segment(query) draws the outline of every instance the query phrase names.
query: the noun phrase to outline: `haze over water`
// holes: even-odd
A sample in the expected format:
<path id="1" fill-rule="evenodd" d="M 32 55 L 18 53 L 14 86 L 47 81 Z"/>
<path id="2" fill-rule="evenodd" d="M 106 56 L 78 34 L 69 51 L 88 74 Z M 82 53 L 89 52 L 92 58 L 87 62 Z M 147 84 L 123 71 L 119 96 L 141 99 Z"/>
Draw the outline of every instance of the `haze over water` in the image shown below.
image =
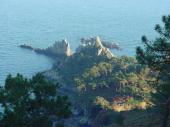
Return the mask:
<path id="1" fill-rule="evenodd" d="M 53 44 L 55 40 L 59 40 L 64 38 L 68 39 L 72 48 L 75 49 L 79 45 L 79 41 L 81 37 L 87 37 L 99 35 L 103 39 L 118 42 L 123 49 L 123 51 L 112 51 L 117 55 L 129 55 L 134 56 L 135 52 L 135 47 L 141 44 L 140 38 L 143 34 L 147 35 L 151 38 L 155 38 L 154 25 L 161 22 L 161 16 L 170 14 L 170 0 L 0 0 L 0 84 L 3 84 L 6 75 L 10 73 L 15 74 L 19 72 L 29 77 L 39 71 L 42 71 L 50 68 L 53 64 L 53 60 L 44 56 L 35 54 L 35 53 L 25 50 L 21 49 L 17 46 L 24 43 L 30 44 L 35 47 L 44 48 L 49 46 Z"/>

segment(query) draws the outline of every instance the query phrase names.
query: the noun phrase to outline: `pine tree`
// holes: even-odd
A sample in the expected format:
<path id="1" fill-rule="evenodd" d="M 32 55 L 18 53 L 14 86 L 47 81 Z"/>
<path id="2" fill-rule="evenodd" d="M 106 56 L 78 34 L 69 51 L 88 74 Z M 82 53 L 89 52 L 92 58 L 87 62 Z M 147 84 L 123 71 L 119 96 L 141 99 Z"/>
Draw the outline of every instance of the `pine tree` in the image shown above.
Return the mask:
<path id="1" fill-rule="evenodd" d="M 157 90 L 157 92 L 155 98 L 156 100 L 157 98 L 157 106 L 159 105 L 163 105 L 162 109 L 164 110 L 163 117 L 162 127 L 167 127 L 169 114 L 170 114 L 170 70 L 170 16 L 163 16 L 162 18 L 163 26 L 159 25 L 156 25 L 155 28 L 159 36 L 153 41 L 149 41 L 146 36 L 143 36 L 142 39 L 143 44 L 144 42 L 144 47 L 137 47 L 136 52 L 137 53 L 136 57 L 139 63 L 149 66 L 154 72 L 158 72 L 157 81 L 155 86 Z"/>
<path id="2" fill-rule="evenodd" d="M 61 123 L 59 123 L 62 119 L 67 118 L 71 115 L 70 104 L 67 97 L 65 96 L 59 96 L 58 93 L 58 87 L 57 85 L 47 81 L 44 77 L 44 76 L 40 74 L 40 73 L 36 75 L 31 79 L 24 78 L 21 74 L 17 74 L 17 76 L 13 78 L 10 74 L 6 79 L 5 85 L 0 87 L 0 103 L 4 111 L 3 112 L 1 117 L 0 122 L 4 127 L 52 127 L 52 123 L 53 125 L 57 121 L 59 125 Z"/>

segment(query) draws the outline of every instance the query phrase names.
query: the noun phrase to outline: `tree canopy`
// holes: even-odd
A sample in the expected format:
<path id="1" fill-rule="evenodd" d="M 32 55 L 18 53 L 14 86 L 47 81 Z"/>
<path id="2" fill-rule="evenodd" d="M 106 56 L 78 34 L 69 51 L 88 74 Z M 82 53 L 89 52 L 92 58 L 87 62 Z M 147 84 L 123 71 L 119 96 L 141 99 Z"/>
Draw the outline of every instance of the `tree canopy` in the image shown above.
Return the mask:
<path id="1" fill-rule="evenodd" d="M 143 36 L 142 39 L 143 44 L 144 42 L 144 47 L 137 47 L 137 51 L 136 49 L 137 54 L 136 59 L 142 64 L 149 66 L 153 71 L 158 73 L 157 80 L 155 83 L 155 86 L 157 90 L 156 94 L 155 94 L 154 99 L 158 100 L 154 103 L 158 106 L 163 104 L 165 106 L 161 108 L 165 110 L 164 111 L 163 115 L 164 115 L 162 127 L 166 127 L 167 125 L 170 109 L 170 15 L 168 16 L 163 16 L 162 18 L 163 26 L 159 25 L 157 25 L 156 24 L 155 29 L 159 36 L 154 40 L 153 41 L 149 41 L 146 36 Z"/>
<path id="2" fill-rule="evenodd" d="M 58 93 L 58 85 L 52 83 L 47 81 L 44 77 L 44 76 L 39 73 L 38 73 L 30 79 L 24 78 L 21 74 L 17 74 L 16 78 L 11 76 L 12 75 L 8 75 L 5 82 L 5 85 L 0 87 L 0 104 L 2 105 L 3 111 L 0 121 L 4 127 L 51 127 L 56 121 L 59 125 L 62 119 L 68 118 L 71 114 L 70 106 L 71 106 L 69 101 L 68 100 L 67 96 L 59 96 Z"/>

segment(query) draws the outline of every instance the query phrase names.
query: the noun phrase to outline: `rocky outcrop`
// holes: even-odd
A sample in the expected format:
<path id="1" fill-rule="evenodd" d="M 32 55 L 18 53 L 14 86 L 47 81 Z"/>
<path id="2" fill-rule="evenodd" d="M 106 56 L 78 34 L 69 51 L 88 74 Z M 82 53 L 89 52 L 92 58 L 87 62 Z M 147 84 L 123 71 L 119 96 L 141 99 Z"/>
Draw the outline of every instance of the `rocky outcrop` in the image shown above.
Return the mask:
<path id="1" fill-rule="evenodd" d="M 20 47 L 25 49 L 32 50 L 39 54 L 43 54 L 51 57 L 66 57 L 64 56 L 68 57 L 72 55 L 73 53 L 71 49 L 69 44 L 66 39 L 65 39 L 61 41 L 57 41 L 52 45 L 54 46 L 51 46 L 45 49 L 35 48 L 32 47 L 32 46 L 24 44 L 25 45 L 20 45 Z"/>
<path id="2" fill-rule="evenodd" d="M 92 54 L 90 55 L 102 56 L 106 56 L 108 58 L 116 57 L 115 56 L 105 45 L 116 47 L 118 45 L 114 44 L 110 44 L 103 41 L 98 37 L 94 37 L 96 38 L 85 39 L 81 39 L 81 45 L 77 48 L 76 53 L 78 53 L 82 51 L 83 49 L 87 54 L 87 52 Z M 32 50 L 39 54 L 43 54 L 52 57 L 59 57 L 59 58 L 72 56 L 73 54 L 73 53 L 67 40 L 65 39 L 61 41 L 56 41 L 53 45 L 45 49 L 35 48 L 29 45 L 23 44 L 25 45 L 20 45 L 20 47 L 25 49 Z M 92 51 L 90 52 L 86 50 L 90 49 L 94 51 Z"/>
<path id="3" fill-rule="evenodd" d="M 106 41 L 104 40 L 102 40 L 102 45 L 109 49 L 112 49 L 121 50 L 121 49 L 118 43 Z M 93 37 L 89 38 L 86 38 L 88 39 L 82 38 L 81 39 L 81 44 L 84 45 L 90 45 L 95 43 L 95 38 Z"/>
<path id="4" fill-rule="evenodd" d="M 115 57 L 113 54 L 108 48 L 104 47 L 102 43 L 100 38 L 98 37 L 96 37 L 94 46 L 98 49 L 97 54 L 98 56 L 103 55 L 107 56 L 109 58 Z"/>
<path id="5" fill-rule="evenodd" d="M 99 38 L 98 36 L 94 38 L 81 40 L 82 44 L 78 47 L 77 52 L 81 52 L 85 50 L 87 50 L 91 48 L 93 50 L 93 54 L 95 54 L 97 56 L 106 56 L 107 58 L 111 58 L 116 56 L 114 55 L 113 54 L 109 49 L 110 48 L 105 47 L 102 42 L 100 38 L 100 36 Z"/>
<path id="6" fill-rule="evenodd" d="M 61 41 L 57 41 L 52 45 L 54 46 L 48 47 L 46 50 L 45 48 L 46 52 L 52 52 L 50 53 L 55 54 L 62 55 L 71 56 L 73 53 L 67 40 L 65 39 Z"/>

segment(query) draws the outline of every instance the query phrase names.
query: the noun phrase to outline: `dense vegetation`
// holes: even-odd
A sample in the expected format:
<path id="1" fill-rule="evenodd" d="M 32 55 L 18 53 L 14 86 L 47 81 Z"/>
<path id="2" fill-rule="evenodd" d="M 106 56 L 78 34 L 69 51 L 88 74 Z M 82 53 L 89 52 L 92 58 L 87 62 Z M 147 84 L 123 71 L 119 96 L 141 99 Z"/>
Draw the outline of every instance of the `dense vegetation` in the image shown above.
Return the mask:
<path id="1" fill-rule="evenodd" d="M 112 103 L 113 103 L 115 95 L 116 96 L 121 98 L 126 97 L 133 97 L 135 101 L 136 100 L 145 101 L 149 102 L 150 97 L 150 93 L 155 90 L 154 89 L 148 85 L 148 81 L 147 80 L 153 81 L 155 80 L 152 73 L 151 73 L 149 69 L 138 64 L 136 62 L 133 58 L 127 57 L 123 57 L 119 58 L 114 58 L 110 60 L 103 62 L 98 63 L 100 64 L 95 65 L 88 69 L 81 75 L 75 78 L 75 83 L 78 90 L 80 94 L 85 96 L 85 98 L 89 97 L 92 99 L 94 99 L 99 96 L 104 98 Z"/>
<path id="2" fill-rule="evenodd" d="M 99 105 L 103 109 L 119 111 L 125 111 L 135 109 L 145 109 L 147 108 L 153 110 L 150 114 L 154 114 L 155 113 L 164 110 L 163 113 L 163 127 L 166 127 L 168 123 L 170 103 L 169 100 L 170 87 L 169 82 L 170 76 L 169 72 L 170 64 L 170 16 L 165 16 L 163 18 L 164 28 L 157 24 L 155 29 L 160 35 L 160 37 L 156 38 L 155 41 L 148 41 L 146 37 L 142 37 L 142 41 L 145 43 L 144 50 L 138 46 L 137 51 L 137 61 L 133 58 L 125 56 L 119 57 L 114 57 L 110 59 L 103 56 L 98 56 L 96 57 L 92 51 L 95 50 L 91 47 L 86 47 L 80 52 L 76 53 L 70 58 L 60 65 L 57 65 L 55 68 L 61 76 L 65 84 L 69 84 L 68 87 L 75 87 L 77 94 L 78 95 L 76 99 L 77 101 L 76 105 L 80 105 L 80 107 L 85 107 L 91 112 L 95 105 Z M 160 120 L 155 119 L 155 123 Z M 163 104 L 165 107 L 159 106 Z M 158 117 L 161 115 L 157 113 Z M 97 113 L 100 114 L 100 112 Z M 97 118 L 97 116 L 94 117 Z"/>
<path id="3" fill-rule="evenodd" d="M 66 85 L 67 89 L 71 90 L 74 89 L 74 100 L 74 105 L 79 111 L 84 112 L 86 119 L 91 119 L 95 120 L 98 115 L 100 115 L 100 111 L 107 110 L 112 113 L 109 113 L 119 118 L 119 112 L 116 116 L 114 111 L 124 111 L 136 109 L 145 109 L 152 106 L 151 99 L 151 94 L 156 91 L 150 84 L 156 80 L 156 74 L 147 67 L 136 62 L 135 58 L 126 56 L 118 57 L 108 58 L 104 56 L 97 56 L 91 51 L 95 50 L 91 47 L 85 47 L 79 52 L 77 52 L 72 56 L 68 58 L 63 62 L 56 65 L 53 68 L 54 71 L 58 72 L 61 78 L 61 82 Z M 111 118 L 108 123 L 106 122 L 105 124 L 111 124 L 115 118 Z M 71 91 L 69 94 L 71 97 Z M 95 111 L 95 114 L 92 113 Z"/>
<path id="4" fill-rule="evenodd" d="M 71 115 L 70 104 L 67 97 L 65 96 L 59 96 L 57 90 L 59 85 L 53 84 L 45 80 L 44 76 L 38 73 L 37 75 L 33 76 L 30 80 L 25 78 L 21 75 L 19 74 L 18 73 L 16 77 L 12 77 L 10 74 L 6 79 L 5 85 L 0 88 L 0 104 L 1 104 L 4 111 L 3 112 L 1 116 L 0 122 L 2 127 L 51 127 L 53 123 L 54 124 L 62 126 L 62 123 L 60 123 L 62 119 L 67 118 Z"/>

